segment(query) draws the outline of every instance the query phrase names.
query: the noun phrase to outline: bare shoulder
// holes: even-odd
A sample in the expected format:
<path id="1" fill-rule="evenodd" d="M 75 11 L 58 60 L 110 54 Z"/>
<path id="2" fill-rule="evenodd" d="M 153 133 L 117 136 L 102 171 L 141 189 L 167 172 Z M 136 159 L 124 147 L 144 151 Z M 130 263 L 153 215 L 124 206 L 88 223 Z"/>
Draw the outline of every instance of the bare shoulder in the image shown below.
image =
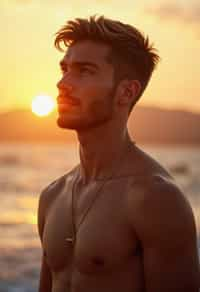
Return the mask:
<path id="1" fill-rule="evenodd" d="M 139 147 L 135 145 L 133 149 L 132 156 L 130 157 L 129 164 L 131 160 L 132 162 L 132 171 L 134 175 L 139 176 L 142 180 L 142 178 L 145 179 L 150 177 L 151 175 L 156 174 L 156 173 L 166 177 L 172 179 L 172 177 L 168 170 L 163 167 L 155 158 L 148 153 L 143 150 Z"/>
<path id="2" fill-rule="evenodd" d="M 53 203 L 58 197 L 59 195 L 66 186 L 68 181 L 72 178 L 77 166 L 76 165 L 71 171 L 55 180 L 43 189 L 39 197 L 38 210 L 38 229 L 40 237 L 42 239 L 42 235 L 46 216 L 47 216 L 48 212 L 51 207 Z"/>
<path id="3" fill-rule="evenodd" d="M 176 184 L 172 177 L 154 162 L 149 164 L 144 163 L 143 165 L 152 165 L 151 171 L 146 171 L 141 175 L 132 180 L 128 195 L 127 213 L 130 225 L 133 231 L 137 236 L 143 251 L 143 258 L 144 274 L 146 286 L 146 290 L 154 292 L 161 291 L 186 291 L 197 292 L 199 285 L 199 265 L 197 243 L 197 232 L 192 208 L 189 202 L 181 190 Z"/>
<path id="4" fill-rule="evenodd" d="M 144 246 L 146 243 L 147 245 L 161 242 L 166 245 L 173 245 L 177 243 L 177 245 L 191 241 L 193 245 L 197 237 L 194 216 L 190 203 L 180 189 L 171 178 L 160 173 L 156 173 L 152 175 L 138 179 L 133 185 L 132 189 L 129 193 L 128 201 L 129 211 L 128 213 L 136 231 L 143 242 Z"/>

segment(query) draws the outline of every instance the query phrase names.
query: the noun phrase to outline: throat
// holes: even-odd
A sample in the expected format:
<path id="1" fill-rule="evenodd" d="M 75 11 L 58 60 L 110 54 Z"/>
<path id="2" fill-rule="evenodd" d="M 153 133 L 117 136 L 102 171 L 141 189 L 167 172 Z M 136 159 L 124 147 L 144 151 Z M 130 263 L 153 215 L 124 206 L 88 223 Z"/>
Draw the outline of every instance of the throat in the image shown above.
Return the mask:
<path id="1" fill-rule="evenodd" d="M 97 155 L 99 156 L 97 160 L 91 159 L 85 155 L 83 149 L 81 148 L 79 149 L 80 153 L 80 165 L 79 174 L 83 185 L 86 185 L 93 181 L 97 181 L 110 179 L 111 178 L 116 174 L 116 170 L 119 169 L 118 174 L 119 175 L 119 171 L 123 171 L 126 166 L 125 162 L 129 159 L 131 151 L 134 150 L 134 146 L 135 142 L 131 141 L 129 141 L 123 145 L 117 150 L 115 149 L 108 154 L 108 152 L 101 154 Z M 120 167 L 123 163 L 124 168 Z"/>

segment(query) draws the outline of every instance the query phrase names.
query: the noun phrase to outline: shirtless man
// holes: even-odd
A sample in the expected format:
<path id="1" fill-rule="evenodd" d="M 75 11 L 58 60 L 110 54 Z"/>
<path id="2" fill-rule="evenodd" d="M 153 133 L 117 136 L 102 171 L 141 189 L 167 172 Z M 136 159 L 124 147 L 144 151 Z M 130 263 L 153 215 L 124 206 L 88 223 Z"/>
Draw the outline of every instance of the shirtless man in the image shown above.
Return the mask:
<path id="1" fill-rule="evenodd" d="M 142 94 L 159 59 L 155 50 L 145 37 L 134 27 L 102 17 L 93 16 L 88 19 L 77 19 L 69 22 L 56 34 L 55 46 L 62 51 L 61 43 L 68 47 L 61 62 L 62 77 L 57 86 L 59 91 L 58 100 L 58 127 L 76 130 L 79 142 L 80 164 L 44 189 L 40 196 L 38 212 L 38 225 L 43 251 L 39 292 L 181 292 L 197 292 L 199 284 L 199 268 L 197 248 L 197 238 L 194 219 L 190 205 L 174 182 L 169 173 L 157 162 L 143 151 L 131 140 L 127 130 L 127 120 L 132 109 Z"/>

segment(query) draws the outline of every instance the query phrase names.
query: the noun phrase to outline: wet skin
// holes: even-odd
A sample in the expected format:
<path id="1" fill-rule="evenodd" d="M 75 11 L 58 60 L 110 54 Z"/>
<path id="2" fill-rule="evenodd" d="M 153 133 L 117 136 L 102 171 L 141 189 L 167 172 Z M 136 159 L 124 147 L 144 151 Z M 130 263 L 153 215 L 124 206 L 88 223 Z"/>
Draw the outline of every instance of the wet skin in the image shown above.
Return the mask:
<path id="1" fill-rule="evenodd" d="M 128 161 L 123 170 L 119 171 L 120 177 L 107 180 L 98 198 L 89 212 L 78 230 L 76 242 L 74 248 L 65 240 L 72 235 L 72 186 L 79 167 L 79 165 L 69 173 L 58 179 L 44 190 L 40 198 L 39 215 L 39 229 L 42 242 L 43 252 L 43 257 L 40 284 L 40 292 L 46 292 L 50 291 L 57 292 L 106 292 L 110 291 L 121 292 L 137 292 L 148 291 L 145 287 L 144 254 L 144 247 L 143 239 L 138 236 L 137 224 L 144 216 L 146 220 L 151 220 L 148 216 L 141 213 L 141 204 L 145 199 L 146 190 L 151 189 L 154 184 L 161 184 L 165 188 L 168 184 L 173 185 L 170 175 L 155 161 L 136 146 L 130 155 L 129 153 Z M 81 182 L 78 178 L 75 190 L 75 201 L 76 210 L 75 217 L 76 227 L 87 207 L 91 204 L 95 192 L 104 181 L 94 181 L 85 186 Z M 194 246 L 191 245 L 192 250 L 191 255 L 195 253 Z M 134 159 L 134 164 L 130 163 L 131 159 Z M 179 201 L 183 201 L 181 195 Z M 134 218 L 135 222 L 131 219 Z"/>

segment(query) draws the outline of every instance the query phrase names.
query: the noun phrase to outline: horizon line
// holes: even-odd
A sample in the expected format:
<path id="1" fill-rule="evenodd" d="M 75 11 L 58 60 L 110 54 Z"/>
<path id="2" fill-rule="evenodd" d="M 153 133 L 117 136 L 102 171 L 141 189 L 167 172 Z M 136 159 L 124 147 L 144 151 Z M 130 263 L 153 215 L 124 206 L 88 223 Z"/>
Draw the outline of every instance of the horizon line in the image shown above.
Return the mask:
<path id="1" fill-rule="evenodd" d="M 200 115 L 200 110 L 187 109 L 184 107 L 167 107 L 158 105 L 153 105 L 149 104 L 149 105 L 137 104 L 133 110 L 139 108 L 143 108 L 154 109 L 161 110 L 169 112 L 182 112 L 189 113 L 193 114 Z M 34 115 L 31 110 L 31 108 L 23 107 L 18 107 L 16 108 L 10 108 L 6 109 L 6 108 L 2 110 L 1 108 L 0 111 L 0 115 L 3 114 L 7 114 L 17 112 L 29 112 L 33 114 Z M 56 113 L 56 109 L 54 109 L 50 114 Z"/>

